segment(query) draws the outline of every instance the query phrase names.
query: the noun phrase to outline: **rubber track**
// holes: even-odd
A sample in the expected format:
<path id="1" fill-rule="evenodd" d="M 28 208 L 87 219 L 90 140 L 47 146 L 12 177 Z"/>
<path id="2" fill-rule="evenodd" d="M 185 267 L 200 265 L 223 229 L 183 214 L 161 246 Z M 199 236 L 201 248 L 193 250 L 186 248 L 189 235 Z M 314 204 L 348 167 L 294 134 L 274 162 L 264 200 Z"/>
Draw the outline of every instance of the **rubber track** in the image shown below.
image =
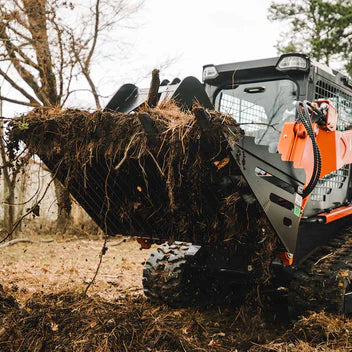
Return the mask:
<path id="1" fill-rule="evenodd" d="M 340 232 L 325 246 L 321 247 L 299 266 L 290 284 L 288 298 L 290 316 L 295 317 L 309 311 L 319 311 L 324 310 L 331 313 L 340 314 L 344 314 L 344 296 L 347 288 L 350 292 L 350 283 L 352 276 L 352 227 L 348 227 Z"/>
<path id="2" fill-rule="evenodd" d="M 189 291 L 188 293 L 189 281 L 186 277 L 186 264 L 187 262 L 186 253 L 192 243 L 175 242 L 171 246 L 166 243 L 158 247 L 156 251 L 153 252 L 147 261 L 143 273 L 143 281 L 144 293 L 151 301 L 159 303 L 166 303 L 172 305 L 180 305 L 187 304 L 189 300 Z"/>

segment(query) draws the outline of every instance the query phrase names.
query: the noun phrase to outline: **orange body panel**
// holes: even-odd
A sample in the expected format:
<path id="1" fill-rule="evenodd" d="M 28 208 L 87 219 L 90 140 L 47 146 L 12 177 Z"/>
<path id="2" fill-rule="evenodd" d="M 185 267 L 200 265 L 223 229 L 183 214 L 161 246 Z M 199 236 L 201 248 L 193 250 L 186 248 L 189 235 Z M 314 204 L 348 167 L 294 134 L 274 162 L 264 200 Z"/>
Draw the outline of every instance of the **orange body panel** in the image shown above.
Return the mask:
<path id="1" fill-rule="evenodd" d="M 325 212 L 317 215 L 320 217 L 323 217 L 325 221 L 324 221 L 326 224 L 340 219 L 347 216 L 352 215 L 352 206 L 344 206 L 337 208 L 330 211 L 331 212 Z"/>
<path id="2" fill-rule="evenodd" d="M 287 266 L 291 266 L 293 263 L 294 259 L 293 255 L 286 252 L 278 252 L 277 254 L 276 252 L 276 256 L 283 264 L 283 265 Z"/>
<path id="3" fill-rule="evenodd" d="M 336 130 L 337 122 L 337 112 L 335 107 L 327 100 L 318 100 L 314 103 L 317 107 L 324 103 L 327 108 L 326 120 L 322 126 L 315 123 L 311 123 L 321 155 L 321 170 L 319 178 L 339 169 L 345 165 L 352 163 L 352 130 L 348 130 L 343 132 Z M 314 165 L 314 159 L 312 142 L 304 126 L 301 122 L 294 121 L 285 123 L 282 130 L 278 147 L 278 151 L 281 155 L 282 160 L 293 162 L 295 168 L 304 168 L 306 175 L 305 187 L 308 184 L 312 176 Z M 338 216 L 347 216 L 350 209 L 345 209 L 341 212 L 335 213 L 331 213 L 325 218 L 330 222 Z M 301 214 L 309 198 L 309 195 L 302 201 Z"/>
<path id="4" fill-rule="evenodd" d="M 315 124 L 312 125 L 316 131 L 316 139 L 320 150 L 322 162 L 322 166 L 320 178 L 340 168 L 345 165 L 352 163 L 352 130 L 343 132 L 339 131 L 330 131 L 321 129 Z M 284 125 L 281 135 L 278 147 L 278 151 L 282 156 L 282 160 L 293 162 L 295 168 L 303 168 L 306 173 L 306 185 L 312 176 L 313 168 L 313 149 L 311 141 L 307 135 L 299 136 L 299 129 L 304 128 L 303 125 L 293 122 L 289 122 Z"/>
<path id="5" fill-rule="evenodd" d="M 151 248 L 151 244 L 148 240 L 141 238 L 137 238 L 137 242 L 141 245 L 140 249 L 149 249 Z"/>

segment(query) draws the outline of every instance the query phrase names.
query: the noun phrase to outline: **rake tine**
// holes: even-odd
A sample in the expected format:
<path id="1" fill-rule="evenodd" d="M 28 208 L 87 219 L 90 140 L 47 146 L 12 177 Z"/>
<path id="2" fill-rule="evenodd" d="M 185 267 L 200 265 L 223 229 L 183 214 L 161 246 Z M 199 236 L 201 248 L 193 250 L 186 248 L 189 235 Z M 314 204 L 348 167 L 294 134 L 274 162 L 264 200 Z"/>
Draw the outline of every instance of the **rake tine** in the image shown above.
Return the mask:
<path id="1" fill-rule="evenodd" d="M 211 130 L 211 122 L 210 124 L 211 116 L 202 108 L 195 108 L 193 111 L 197 122 L 203 132 L 210 132 Z"/>
<path id="2" fill-rule="evenodd" d="M 138 117 L 141 124 L 147 136 L 148 141 L 149 141 L 153 144 L 160 144 L 159 132 L 156 126 L 154 121 L 152 119 L 149 114 L 145 113 L 138 113 Z"/>

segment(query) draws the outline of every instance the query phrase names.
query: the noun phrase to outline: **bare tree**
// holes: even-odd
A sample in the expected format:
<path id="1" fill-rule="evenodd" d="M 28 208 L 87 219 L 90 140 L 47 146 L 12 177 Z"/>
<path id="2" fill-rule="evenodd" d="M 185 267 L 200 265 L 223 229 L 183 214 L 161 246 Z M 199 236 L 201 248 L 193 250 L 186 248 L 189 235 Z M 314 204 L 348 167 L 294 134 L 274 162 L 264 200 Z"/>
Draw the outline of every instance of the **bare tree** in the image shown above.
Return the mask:
<path id="1" fill-rule="evenodd" d="M 26 170 L 25 166 L 29 159 L 29 155 L 25 150 L 17 156 L 13 155 L 12 150 L 9 149 L 5 138 L 5 132 L 4 121 L 1 117 L 0 124 L 0 159 L 2 163 L 1 168 L 1 174 L 3 177 L 3 182 L 4 220 L 4 228 L 10 233 L 13 228 L 16 216 L 18 216 L 21 209 L 20 207 L 18 214 L 16 214 L 15 204 L 15 194 L 17 181 L 20 174 L 22 174 L 22 181 L 20 185 L 19 195 L 24 195 L 26 184 Z M 0 116 L 2 116 L 2 101 L 0 98 Z"/>
<path id="2" fill-rule="evenodd" d="M 98 89 L 91 74 L 91 69 L 96 57 L 97 48 L 102 48 L 107 34 L 112 34 L 116 29 L 128 26 L 132 23 L 133 17 L 140 9 L 144 0 L 91 0 L 76 2 L 61 0 L 0 0 L 0 75 L 8 85 L 17 93 L 13 96 L 0 94 L 0 99 L 11 103 L 34 107 L 44 106 L 63 107 L 74 90 L 71 82 L 80 77 L 86 79 L 88 90 L 92 93 L 96 107 L 101 108 L 100 98 Z M 64 227 L 70 217 L 71 204 L 68 192 L 59 182 L 55 182 L 58 208 L 58 226 Z M 9 64 L 10 70 L 5 69 Z"/>

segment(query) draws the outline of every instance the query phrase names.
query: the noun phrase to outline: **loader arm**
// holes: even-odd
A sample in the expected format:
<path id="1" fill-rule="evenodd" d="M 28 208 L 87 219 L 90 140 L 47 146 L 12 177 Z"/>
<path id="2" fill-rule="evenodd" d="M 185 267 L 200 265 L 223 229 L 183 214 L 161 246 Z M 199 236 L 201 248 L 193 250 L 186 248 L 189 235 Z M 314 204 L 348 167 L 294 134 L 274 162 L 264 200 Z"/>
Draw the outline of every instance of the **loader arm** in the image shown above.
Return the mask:
<path id="1" fill-rule="evenodd" d="M 232 154 L 246 180 L 273 227 L 286 249 L 291 254 L 295 252 L 299 225 L 300 221 L 300 208 L 302 200 L 301 191 L 305 183 L 305 173 L 303 169 L 294 167 L 292 162 L 283 161 L 279 153 L 270 153 L 267 146 L 263 146 L 256 144 L 253 137 L 248 137 L 244 136 L 239 143 L 232 145 Z"/>

